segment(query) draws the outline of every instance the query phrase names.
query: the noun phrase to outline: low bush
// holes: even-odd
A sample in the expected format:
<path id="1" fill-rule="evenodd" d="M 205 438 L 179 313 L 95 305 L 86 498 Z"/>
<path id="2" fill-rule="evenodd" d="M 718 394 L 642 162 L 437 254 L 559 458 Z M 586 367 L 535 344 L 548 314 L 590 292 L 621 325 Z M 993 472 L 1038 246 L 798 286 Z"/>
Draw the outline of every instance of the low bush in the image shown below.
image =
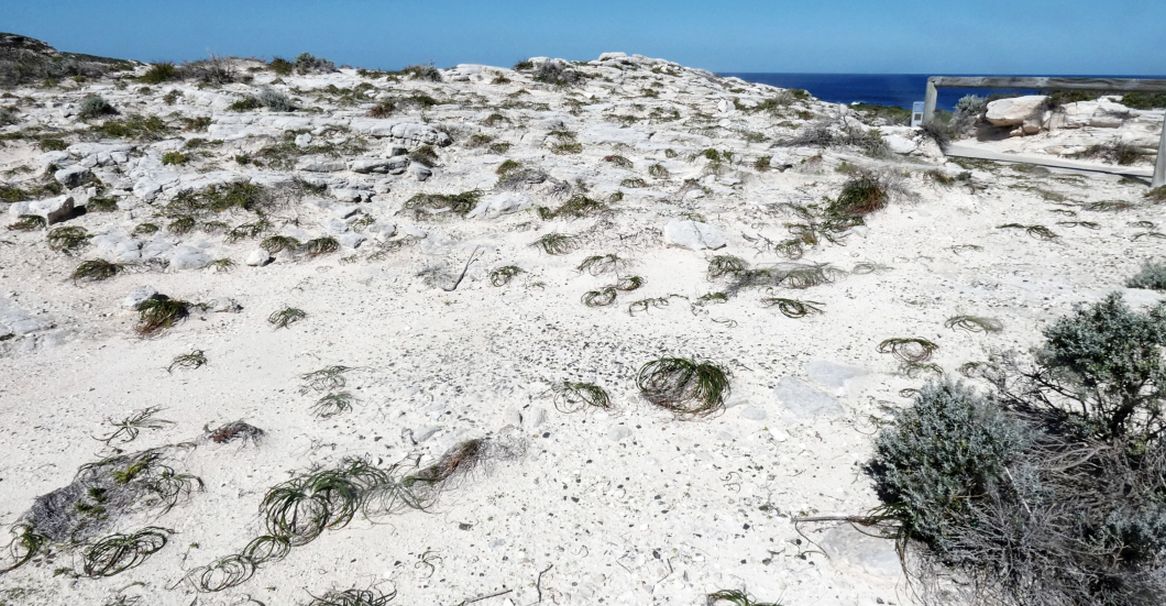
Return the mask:
<path id="1" fill-rule="evenodd" d="M 1129 279 L 1126 284 L 1127 287 L 1162 291 L 1166 290 L 1166 262 L 1158 261 L 1146 261 L 1137 274 Z"/>
<path id="2" fill-rule="evenodd" d="M 1080 307 L 1048 326 L 1031 362 L 1023 365 L 1015 354 L 999 354 L 990 363 L 974 365 L 968 374 L 987 380 L 987 392 L 949 381 L 930 383 L 917 392 L 912 407 L 897 411 L 875 440 L 875 454 L 864 467 L 883 505 L 872 519 L 895 522 L 902 548 L 922 547 L 911 560 L 926 567 L 953 567 L 969 582 L 960 603 L 1024 605 L 1096 604 L 1117 606 L 1161 604 L 1166 596 L 1166 578 L 1160 565 L 1166 556 L 1166 444 L 1162 411 L 1166 401 L 1166 303 L 1135 312 L 1116 293 L 1095 304 Z"/>
<path id="3" fill-rule="evenodd" d="M 107 101 L 102 97 L 98 95 L 88 95 L 82 99 L 78 107 L 78 117 L 84 120 L 89 120 L 101 117 L 118 114 L 118 111 Z"/>

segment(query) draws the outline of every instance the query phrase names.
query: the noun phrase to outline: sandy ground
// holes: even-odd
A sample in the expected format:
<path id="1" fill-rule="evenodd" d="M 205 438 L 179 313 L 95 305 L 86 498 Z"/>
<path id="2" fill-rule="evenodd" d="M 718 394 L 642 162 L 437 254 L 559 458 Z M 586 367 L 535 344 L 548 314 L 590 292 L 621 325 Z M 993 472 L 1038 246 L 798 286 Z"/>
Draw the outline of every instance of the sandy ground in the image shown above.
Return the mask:
<path id="1" fill-rule="evenodd" d="M 119 446 L 129 452 L 193 440 L 175 464 L 205 485 L 164 515 L 142 510 L 109 522 L 102 534 L 154 525 L 174 530 L 168 545 L 137 567 L 108 579 L 79 577 L 81 551 L 65 544 L 0 578 L 0 604 L 301 604 L 330 590 L 371 587 L 399 593 L 394 603 L 479 604 L 701 604 L 707 592 L 735 588 L 783 604 L 912 604 L 891 542 L 869 538 L 845 525 L 793 525 L 796 515 L 860 514 L 879 504 L 861 470 L 884 409 L 905 404 L 898 391 L 921 384 L 876 347 L 886 337 L 924 337 L 939 345 L 934 361 L 948 373 L 992 350 L 1030 348 L 1047 322 L 1116 288 L 1163 244 L 1135 221 L 1162 221 L 1162 211 L 1141 200 L 1146 186 L 1110 176 L 1083 176 L 985 164 L 959 166 L 924 156 L 870 158 L 850 148 L 775 147 L 775 141 L 846 110 L 806 100 L 804 119 L 735 110 L 731 99 L 761 100 L 778 91 L 672 67 L 658 75 L 660 99 L 639 98 L 627 79 L 653 73 L 648 62 L 611 83 L 593 79 L 578 96 L 594 100 L 575 116 L 557 104 L 574 92 L 529 82 L 529 76 L 502 70 L 515 84 L 491 85 L 488 78 L 439 84 L 377 82 L 377 93 L 396 94 L 403 88 L 481 95 L 480 109 L 448 104 L 423 113 L 425 120 L 457 129 L 430 179 L 326 174 L 324 178 L 392 182 L 359 206 L 378 221 L 425 238 L 393 249 L 373 242 L 311 260 L 282 256 L 263 268 L 242 263 L 256 242 L 226 243 L 219 234 L 189 234 L 237 263 L 230 271 L 144 269 L 87 285 L 67 279 L 79 259 L 47 249 L 42 231 L 0 234 L 0 280 L 5 308 L 47 321 L 46 327 L 0 343 L 0 521 L 17 522 L 36 497 L 68 484 L 80 466 L 110 453 L 95 437 L 109 432 L 108 422 L 153 405 L 169 424 Z M 237 551 L 262 529 L 257 507 L 269 487 L 296 474 L 355 455 L 379 464 L 433 460 L 459 441 L 484 436 L 512 446 L 508 454 L 452 481 L 429 511 L 409 511 L 372 523 L 361 516 L 258 570 L 250 581 L 218 593 L 200 594 L 182 578 L 186 571 Z M 833 283 L 806 289 L 747 289 L 721 305 L 692 305 L 699 296 L 726 286 L 705 276 L 709 256 L 732 253 L 757 266 L 789 260 L 751 239 L 783 240 L 794 215 L 774 205 L 833 197 L 848 178 L 839 166 L 871 169 L 896 185 L 890 204 L 838 244 L 810 246 L 801 262 L 828 263 L 841 270 Z M 618 189 L 626 194 L 603 218 L 541 220 L 531 209 L 491 219 L 414 220 L 399 209 L 413 193 L 490 189 L 505 157 L 538 167 L 602 200 Z M 732 392 L 725 411 L 709 418 L 685 421 L 650 405 L 635 388 L 638 367 L 664 354 L 712 360 L 732 371 Z M 199 312 L 155 338 L 140 338 L 121 299 L 141 285 L 189 302 L 231 297 L 244 308 L 238 313 Z M 582 294 L 614 280 L 575 269 L 587 255 L 618 253 L 645 285 L 603 309 L 581 305 Z M 334 364 L 352 366 L 347 387 L 358 399 L 352 410 L 325 420 L 312 415 L 316 394 L 300 393 L 301 374 Z M 721 231 L 729 244 L 716 252 L 667 245 L 660 233 L 665 223 L 696 214 Z M 611 393 L 611 411 L 562 412 L 549 389 L 563 380 L 595 382 Z M 183 186 L 179 182 L 131 212 L 91 213 L 67 221 L 97 234 L 133 228 Z M 278 119 L 261 109 L 219 150 L 183 173 L 222 169 L 247 174 L 228 158 Z M 25 116 L 60 126 L 84 91 L 25 89 L 17 94 L 53 99 Z M 479 119 L 521 85 L 553 109 L 508 109 L 513 124 L 485 130 Z M 680 108 L 686 120 L 621 126 L 601 119 L 638 103 Z M 241 419 L 267 432 L 258 445 L 216 444 L 202 438 L 204 427 Z M 539 119 L 563 119 L 583 146 L 581 154 L 553 155 Z M 793 320 L 760 303 L 773 294 L 819 302 L 824 313 Z M 991 316 L 1005 324 L 999 334 L 973 334 L 945 328 L 946 319 L 961 314 Z M 583 236 L 575 252 L 552 257 L 529 245 L 552 230 Z M 480 256 L 452 293 L 417 276 L 433 266 L 455 276 L 476 248 Z M 97 170 L 126 197 L 147 171 L 116 165 Z M 40 152 L 18 141 L 0 147 L 0 166 L 35 165 Z M 462 144 L 479 128 L 514 145 L 498 155 Z M 221 107 L 240 84 L 219 97 L 175 109 L 238 121 Z M 333 202 L 315 201 L 296 211 L 297 227 L 312 232 Z M 636 189 L 619 184 L 661 161 L 672 175 Z M 308 316 L 285 330 L 271 328 L 267 316 L 289 304 Z M 172 358 L 197 348 L 206 352 L 207 366 L 166 372 Z M 289 78 L 292 87 L 361 81 L 350 73 Z M 708 146 L 735 151 L 733 160 L 717 171 L 696 155 Z M 487 272 L 507 264 L 526 270 L 505 287 L 492 287 Z M 317 103 L 316 120 L 358 115 L 365 110 Z M 668 306 L 630 315 L 628 304 L 646 297 L 672 297 Z M 999 224 L 1045 225 L 1060 237 L 1049 242 Z M 129 104 L 135 93 L 95 82 L 115 106 Z M 536 205 L 556 207 L 565 200 L 536 187 L 528 193 Z M 1086 211 L 1087 204 L 1112 199 L 1134 204 L 1121 211 Z M 764 153 L 791 169 L 758 171 L 752 161 Z M 926 174 L 934 169 L 971 177 L 945 186 Z M 138 145 L 132 154 L 156 158 L 168 142 Z M 602 159 L 618 152 L 634 166 L 622 169 Z M 860 263 L 880 264 L 878 272 L 850 273 Z M 681 186 L 689 177 L 707 189 L 697 194 Z M 1144 303 L 1154 296 L 1129 290 L 1129 299 Z M 188 90 L 188 99 L 215 94 L 179 84 Z M 762 132 L 763 140 L 748 142 L 741 131 Z"/>

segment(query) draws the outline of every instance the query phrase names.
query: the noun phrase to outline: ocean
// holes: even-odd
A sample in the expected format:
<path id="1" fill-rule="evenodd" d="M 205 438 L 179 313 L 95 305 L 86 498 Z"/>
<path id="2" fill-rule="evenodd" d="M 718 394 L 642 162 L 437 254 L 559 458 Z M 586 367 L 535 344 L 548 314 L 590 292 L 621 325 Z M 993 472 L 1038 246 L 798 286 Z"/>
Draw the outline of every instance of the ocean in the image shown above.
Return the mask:
<path id="1" fill-rule="evenodd" d="M 924 101 L 927 74 L 833 74 L 811 73 L 724 73 L 723 76 L 735 76 L 747 81 L 767 84 L 784 88 L 800 88 L 808 90 L 814 97 L 829 102 L 847 104 L 858 102 L 899 107 L 910 109 L 914 101 Z M 965 95 L 974 94 L 982 96 L 1032 94 L 1040 91 L 1026 90 L 940 88 L 936 106 L 940 109 L 952 110 L 959 99 Z"/>

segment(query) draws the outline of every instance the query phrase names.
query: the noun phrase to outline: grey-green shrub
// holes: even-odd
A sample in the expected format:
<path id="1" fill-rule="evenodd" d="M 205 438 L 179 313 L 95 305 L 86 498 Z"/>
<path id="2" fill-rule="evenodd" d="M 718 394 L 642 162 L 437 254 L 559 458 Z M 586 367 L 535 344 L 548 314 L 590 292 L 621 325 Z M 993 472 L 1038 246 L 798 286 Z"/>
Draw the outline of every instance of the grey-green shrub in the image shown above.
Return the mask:
<path id="1" fill-rule="evenodd" d="M 912 550 L 916 579 L 927 584 L 938 566 L 957 568 L 967 595 L 954 596 L 954 603 L 1051 606 L 1067 604 L 1121 606 L 1162 604 L 1166 596 L 1166 448 L 1166 427 L 1161 416 L 1166 400 L 1163 353 L 1166 342 L 1166 304 L 1135 312 L 1115 293 L 1094 304 L 1079 307 L 1049 325 L 1031 363 L 1022 364 L 1014 354 L 998 354 L 977 373 L 992 389 L 983 395 L 950 382 L 925 385 L 910 408 L 896 412 L 877 437 L 874 457 L 864 466 L 883 504 L 873 516 L 898 528 L 901 547 Z"/>
<path id="2" fill-rule="evenodd" d="M 260 91 L 256 97 L 259 102 L 264 106 L 273 111 L 287 112 L 294 111 L 298 108 L 294 101 L 284 94 L 269 88 L 265 88 Z"/>
<path id="3" fill-rule="evenodd" d="M 1161 291 L 1166 289 L 1166 262 L 1158 261 L 1146 261 L 1137 274 L 1132 277 L 1127 281 L 1126 286 L 1130 288 L 1148 289 Z"/>
<path id="4" fill-rule="evenodd" d="M 944 557 L 948 556 L 962 526 L 968 522 L 972 497 L 994 488 L 1007 464 L 1014 460 L 1027 441 L 1026 432 L 1021 424 L 1003 415 L 1002 411 L 970 388 L 959 383 L 943 382 L 924 385 L 911 407 L 896 411 L 890 426 L 879 434 L 875 443 L 875 454 L 864 470 L 873 479 L 878 496 L 894 513 L 909 536 L 924 541 Z"/>
<path id="5" fill-rule="evenodd" d="M 87 120 L 104 116 L 117 114 L 119 112 L 102 97 L 98 95 L 88 95 L 83 98 L 78 107 L 78 115 L 82 120 Z"/>

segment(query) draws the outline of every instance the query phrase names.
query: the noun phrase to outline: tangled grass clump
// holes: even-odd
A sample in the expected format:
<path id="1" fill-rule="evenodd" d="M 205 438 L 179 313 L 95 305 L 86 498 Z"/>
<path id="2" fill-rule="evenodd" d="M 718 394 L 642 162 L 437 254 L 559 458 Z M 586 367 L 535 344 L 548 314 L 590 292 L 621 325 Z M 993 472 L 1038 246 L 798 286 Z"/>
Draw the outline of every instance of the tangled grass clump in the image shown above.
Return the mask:
<path id="1" fill-rule="evenodd" d="M 721 590 L 706 595 L 706 606 L 720 606 L 726 603 L 731 606 L 781 606 L 781 603 L 769 602 L 762 602 L 754 601 L 744 590 Z"/>
<path id="2" fill-rule="evenodd" d="M 995 333 L 1000 332 L 1003 328 L 1003 324 L 997 319 L 985 317 L 968 315 L 958 315 L 950 318 L 943 324 L 947 328 L 957 329 L 975 333 L 981 332 L 990 333 Z"/>
<path id="3" fill-rule="evenodd" d="M 655 405 L 671 411 L 681 418 L 691 418 L 709 416 L 723 409 L 725 400 L 730 392 L 729 373 L 723 368 L 711 362 L 700 362 L 687 358 L 667 357 L 651 361 L 642 366 L 637 375 L 637 385 L 643 397 Z"/>
<path id="4" fill-rule="evenodd" d="M 341 591 L 333 591 L 320 596 L 313 596 L 307 606 L 385 606 L 397 596 L 395 590 L 387 594 L 375 589 L 349 589 Z"/>
<path id="5" fill-rule="evenodd" d="M 833 217 L 844 220 L 861 223 L 864 216 L 887 207 L 889 196 L 886 186 L 879 178 L 872 175 L 863 175 L 846 182 L 837 198 L 830 200 L 827 206 L 827 213 Z"/>
<path id="6" fill-rule="evenodd" d="M 555 394 L 555 406 L 560 412 L 569 413 L 577 412 L 590 407 L 606 410 L 611 408 L 610 398 L 606 391 L 601 387 L 592 383 L 564 381 L 555 385 L 552 389 Z"/>
<path id="7" fill-rule="evenodd" d="M 25 214 L 17 216 L 17 220 L 9 225 L 8 229 L 14 231 L 31 231 L 43 229 L 47 228 L 47 221 L 45 217 L 39 215 Z"/>
<path id="8" fill-rule="evenodd" d="M 73 255 L 82 247 L 88 243 L 91 237 L 88 232 L 84 228 L 77 226 L 64 226 L 57 227 L 49 231 L 46 237 L 47 242 L 50 249 L 68 255 Z"/>
<path id="9" fill-rule="evenodd" d="M 136 308 L 139 313 L 139 320 L 135 329 L 141 336 L 152 336 L 172 327 L 189 316 L 190 303 L 184 301 L 172 299 L 164 295 L 156 295 L 138 304 Z"/>
<path id="10" fill-rule="evenodd" d="M 101 259 L 92 259 L 81 262 L 72 272 L 71 277 L 74 282 L 84 281 L 91 282 L 102 281 L 111 278 L 124 271 L 125 267 L 123 264 L 116 263 Z"/>
<path id="11" fill-rule="evenodd" d="M 489 279 L 491 284 L 496 287 L 500 287 L 508 285 L 514 277 L 525 272 L 520 267 L 513 265 L 509 265 L 494 269 L 489 274 Z"/>
<path id="12" fill-rule="evenodd" d="M 810 301 L 777 297 L 769 297 L 761 299 L 762 304 L 767 307 L 777 307 L 780 312 L 787 317 L 794 319 L 799 319 L 810 315 L 823 313 L 821 307 L 822 303 Z"/>
<path id="13" fill-rule="evenodd" d="M 358 400 L 350 392 L 344 391 L 345 392 L 329 393 L 319 398 L 313 407 L 313 412 L 317 418 L 325 419 L 352 410 L 354 403 Z"/>
<path id="14" fill-rule="evenodd" d="M 607 254 L 590 256 L 584 259 L 577 268 L 578 271 L 587 273 L 593 276 L 597 276 L 614 271 L 622 270 L 627 264 L 625 260 L 614 254 L 609 253 Z"/>
<path id="15" fill-rule="evenodd" d="M 1032 238 L 1049 241 L 1058 239 L 1060 236 L 1045 226 L 1037 224 L 1035 225 L 1027 225 L 1016 223 L 1010 223 L 997 226 L 997 229 L 1023 229 Z"/>
<path id="16" fill-rule="evenodd" d="M 345 374 L 353 369 L 347 366 L 339 365 L 331 365 L 318 370 L 306 373 L 300 376 L 303 382 L 300 389 L 300 393 L 308 393 L 309 391 L 324 392 L 343 388 L 347 382 Z"/>
<path id="17" fill-rule="evenodd" d="M 605 307 L 614 303 L 618 295 L 617 290 L 613 287 L 609 286 L 596 290 L 586 291 L 581 298 L 582 303 L 588 307 Z"/>
<path id="18" fill-rule="evenodd" d="M 576 249 L 578 245 L 578 238 L 575 236 L 554 232 L 544 235 L 531 244 L 547 254 L 554 255 L 561 255 L 569 253 Z"/>
<path id="19" fill-rule="evenodd" d="M 541 219 L 547 220 L 561 217 L 565 217 L 578 219 L 600 215 L 610 211 L 610 206 L 581 194 L 572 197 L 557 209 L 553 210 L 545 207 L 538 207 L 538 213 Z"/>
<path id="20" fill-rule="evenodd" d="M 629 303 L 628 310 L 629 315 L 634 316 L 639 312 L 645 312 L 653 308 L 657 309 L 667 307 L 670 303 L 671 297 L 679 295 L 672 295 L 668 297 L 655 297 L 642 299 Z"/>
<path id="21" fill-rule="evenodd" d="M 710 280 L 717 279 L 727 275 L 732 276 L 741 273 L 748 269 L 748 263 L 744 260 L 738 257 L 730 255 L 718 255 L 711 258 L 708 264 L 707 275 Z"/>
<path id="22" fill-rule="evenodd" d="M 908 364 L 920 364 L 930 360 L 934 352 L 938 349 L 938 345 L 928 340 L 921 338 L 889 338 L 879 343 L 877 349 L 878 353 L 889 353 L 902 362 Z"/>
<path id="23" fill-rule="evenodd" d="M 107 536 L 88 546 L 83 552 L 83 561 L 82 570 L 85 575 L 91 577 L 107 577 L 115 575 L 140 565 L 152 555 L 162 549 L 167 543 L 172 530 L 150 526 L 128 534 L 115 534 Z"/>
<path id="24" fill-rule="evenodd" d="M 172 373 L 175 368 L 197 369 L 207 364 L 207 358 L 203 350 L 194 350 L 188 353 L 179 355 L 175 357 L 167 368 L 167 373 Z"/>
<path id="25" fill-rule="evenodd" d="M 285 250 L 294 251 L 298 249 L 301 243 L 294 237 L 279 235 L 274 235 L 261 240 L 260 247 L 268 253 L 273 255 Z"/>
<path id="26" fill-rule="evenodd" d="M 0 567 L 0 575 L 10 572 L 22 566 L 32 560 L 49 542 L 47 537 L 36 530 L 33 525 L 26 523 L 16 523 L 9 531 L 13 536 L 4 551 L 9 563 Z"/>
<path id="27" fill-rule="evenodd" d="M 412 212 L 416 219 L 439 217 L 443 213 L 449 213 L 464 218 L 478 203 L 482 195 L 481 190 L 472 190 L 454 194 L 434 194 L 418 193 L 405 202 L 403 209 Z"/>
<path id="28" fill-rule="evenodd" d="M 336 238 L 329 236 L 317 238 L 308 241 L 303 244 L 302 249 L 308 256 L 315 257 L 336 252 L 340 248 L 340 244 Z"/>
<path id="29" fill-rule="evenodd" d="M 301 309 L 293 307 L 286 307 L 272 313 L 268 318 L 268 323 L 277 329 L 290 327 L 289 326 L 306 318 L 307 314 Z"/>

